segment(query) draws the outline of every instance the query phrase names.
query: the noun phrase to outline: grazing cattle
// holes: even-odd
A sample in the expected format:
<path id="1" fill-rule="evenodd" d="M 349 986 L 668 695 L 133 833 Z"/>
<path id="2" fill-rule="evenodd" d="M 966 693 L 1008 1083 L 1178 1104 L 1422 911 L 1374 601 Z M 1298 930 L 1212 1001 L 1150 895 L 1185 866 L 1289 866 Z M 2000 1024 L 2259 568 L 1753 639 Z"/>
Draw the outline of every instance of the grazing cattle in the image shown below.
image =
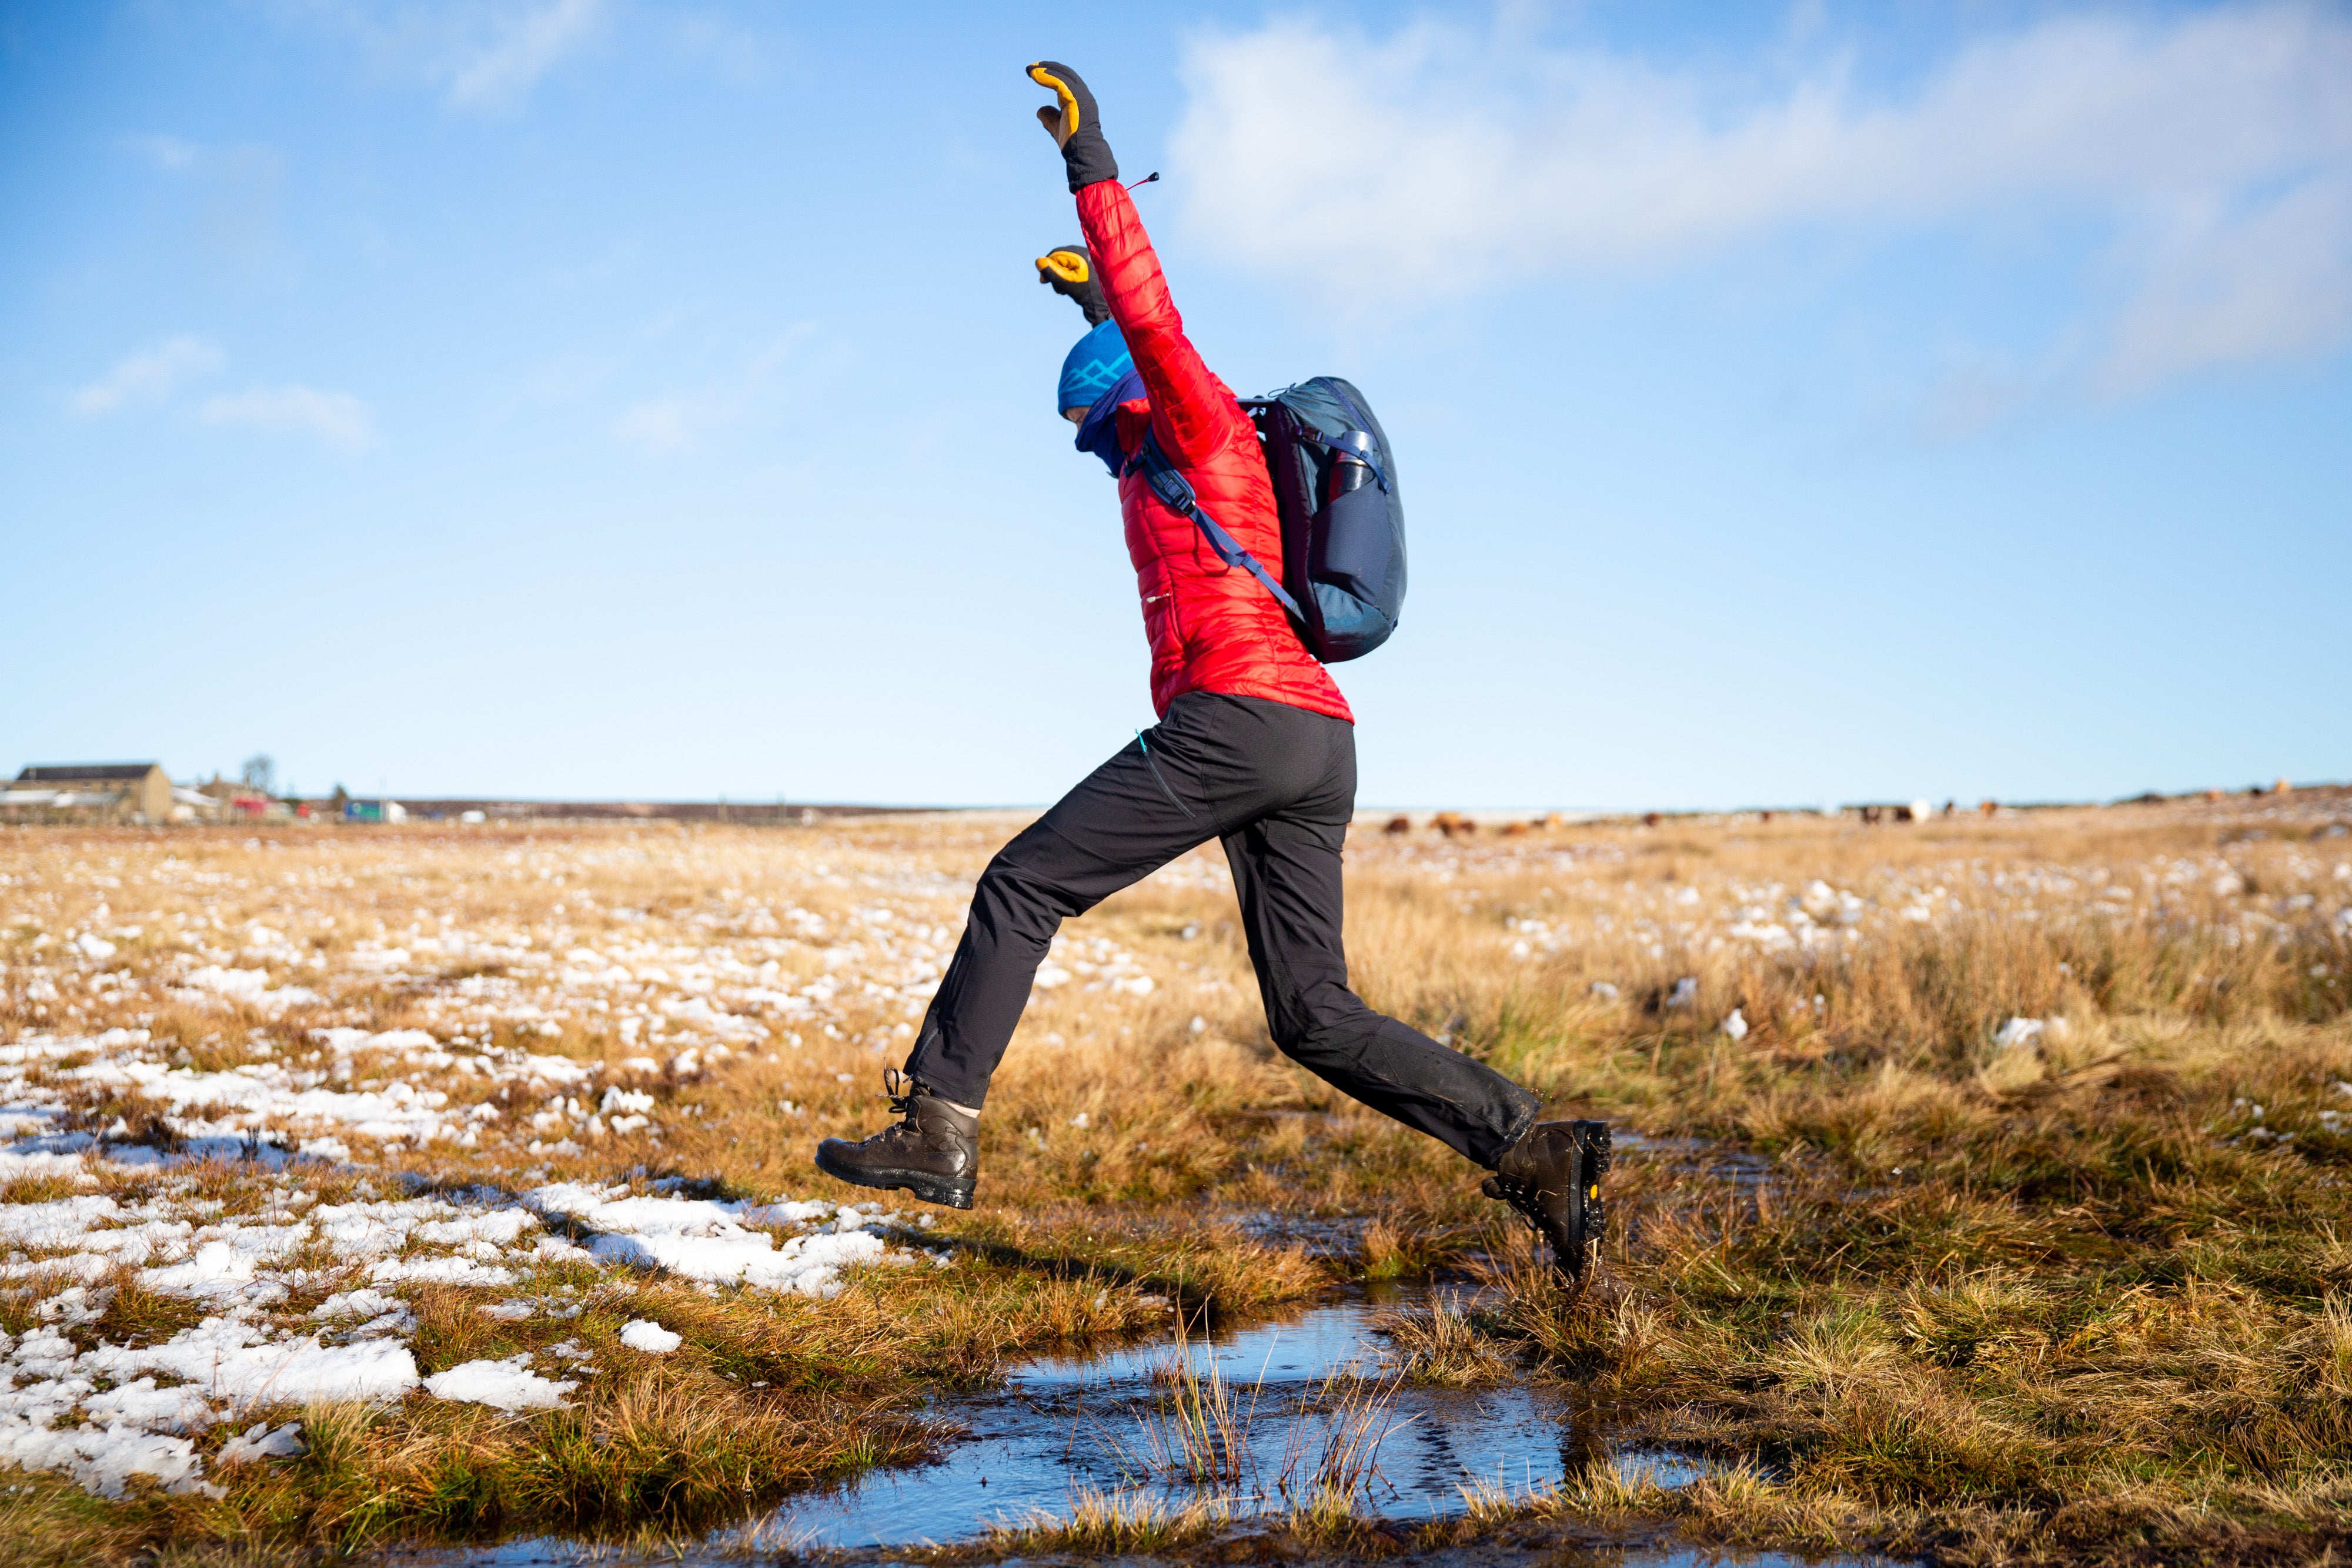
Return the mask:
<path id="1" fill-rule="evenodd" d="M 1654 828 L 1659 825 L 1661 819 L 1660 812 L 1651 811 L 1644 814 L 1643 818 L 1643 822 L 1645 827 Z"/>
<path id="2" fill-rule="evenodd" d="M 1412 825 L 1409 816 L 1401 815 L 1392 818 L 1387 822 L 1383 830 L 1384 833 L 1391 835 L 1402 835 L 1410 833 Z"/>

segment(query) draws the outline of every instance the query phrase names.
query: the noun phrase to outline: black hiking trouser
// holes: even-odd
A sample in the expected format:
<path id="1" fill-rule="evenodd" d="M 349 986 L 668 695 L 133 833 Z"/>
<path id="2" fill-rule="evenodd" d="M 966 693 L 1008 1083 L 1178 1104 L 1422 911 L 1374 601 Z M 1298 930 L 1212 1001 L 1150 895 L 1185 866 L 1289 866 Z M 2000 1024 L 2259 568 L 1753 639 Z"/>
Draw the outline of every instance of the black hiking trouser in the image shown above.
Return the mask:
<path id="1" fill-rule="evenodd" d="M 957 952 L 926 1017 L 905 1071 L 942 1099 L 978 1109 L 1031 993 L 1034 975 L 1059 925 L 1213 837 L 1223 839 L 1272 1039 L 1283 1052 L 1341 1091 L 1489 1167 L 1537 1119 L 1538 1098 L 1490 1068 L 1370 1009 L 1349 988 L 1342 943 L 1341 849 L 1353 810 L 1356 768 L 1351 723 L 1271 701 L 1198 692 L 1177 697 L 1161 722 L 1106 762 L 996 855 L 980 879 Z"/>

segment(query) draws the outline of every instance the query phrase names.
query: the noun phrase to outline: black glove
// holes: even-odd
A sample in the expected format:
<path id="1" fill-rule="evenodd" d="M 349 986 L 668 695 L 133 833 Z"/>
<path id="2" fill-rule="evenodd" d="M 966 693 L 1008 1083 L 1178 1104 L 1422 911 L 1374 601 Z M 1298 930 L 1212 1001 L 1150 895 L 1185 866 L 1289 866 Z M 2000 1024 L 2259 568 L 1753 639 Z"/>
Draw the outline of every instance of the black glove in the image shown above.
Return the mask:
<path id="1" fill-rule="evenodd" d="M 1089 326 L 1098 325 L 1112 315 L 1104 298 L 1088 251 L 1081 245 L 1071 245 L 1056 247 L 1035 261 L 1041 283 L 1078 303 Z"/>
<path id="2" fill-rule="evenodd" d="M 1037 118 L 1063 149 L 1070 190 L 1073 193 L 1087 185 L 1118 178 L 1118 167 L 1101 131 L 1095 99 L 1080 78 L 1066 67 L 1053 61 L 1040 61 L 1026 68 L 1030 78 L 1057 93 L 1057 105 L 1038 108 Z"/>

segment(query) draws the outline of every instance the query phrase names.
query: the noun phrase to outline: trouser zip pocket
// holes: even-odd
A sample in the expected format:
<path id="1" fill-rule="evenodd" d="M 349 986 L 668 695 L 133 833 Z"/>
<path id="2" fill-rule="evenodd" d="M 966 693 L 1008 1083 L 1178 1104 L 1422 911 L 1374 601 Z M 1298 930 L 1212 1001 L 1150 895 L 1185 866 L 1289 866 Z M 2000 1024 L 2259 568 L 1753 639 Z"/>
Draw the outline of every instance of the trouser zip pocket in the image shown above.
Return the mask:
<path id="1" fill-rule="evenodd" d="M 1150 752 L 1149 746 L 1141 730 L 1138 729 L 1134 734 L 1142 756 L 1163 793 L 1189 819 L 1197 821 L 1197 815 L 1177 797 L 1162 776 Z"/>

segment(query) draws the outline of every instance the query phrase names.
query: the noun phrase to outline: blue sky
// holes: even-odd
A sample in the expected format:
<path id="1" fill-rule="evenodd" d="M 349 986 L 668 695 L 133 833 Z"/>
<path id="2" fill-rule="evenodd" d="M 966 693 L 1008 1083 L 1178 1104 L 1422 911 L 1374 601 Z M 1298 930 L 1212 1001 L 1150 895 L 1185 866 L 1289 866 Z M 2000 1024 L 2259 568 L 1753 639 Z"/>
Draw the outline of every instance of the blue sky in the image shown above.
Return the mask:
<path id="1" fill-rule="evenodd" d="M 1357 710 L 1367 803 L 1677 807 L 1952 796 L 2049 800 L 2351 774 L 2352 20 L 2342 6 L 1507 5 L 1497 8 L 696 6 L 636 0 L 0 5 L 0 523 L 13 668 L 0 693 L 0 763 L 157 756 L 183 778 L 269 751 L 294 785 L 412 794 L 1045 802 L 1150 719 L 1141 625 L 1108 481 L 1070 449 L 1049 389 L 1079 318 L 1035 283 L 1029 259 L 1076 228 L 1023 64 L 1052 56 L 1087 73 L 1126 174 L 1167 173 L 1137 194 L 1197 342 L 1244 393 L 1330 371 L 1363 387 L 1395 440 L 1412 528 L 1412 594 L 1394 641 L 1337 675 Z"/>

